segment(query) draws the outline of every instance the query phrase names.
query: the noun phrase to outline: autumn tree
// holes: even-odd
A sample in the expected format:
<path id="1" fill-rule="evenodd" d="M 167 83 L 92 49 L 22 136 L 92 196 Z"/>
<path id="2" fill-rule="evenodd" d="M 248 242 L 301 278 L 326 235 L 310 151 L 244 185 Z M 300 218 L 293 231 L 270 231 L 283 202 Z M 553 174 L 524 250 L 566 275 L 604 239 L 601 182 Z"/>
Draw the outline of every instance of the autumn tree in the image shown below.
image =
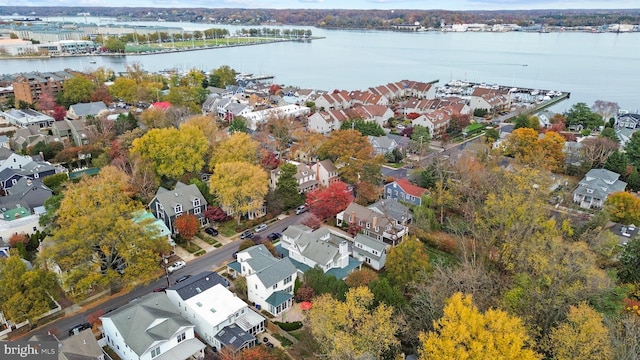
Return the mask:
<path id="1" fill-rule="evenodd" d="M 529 337 L 525 327 L 520 319 L 498 309 L 490 309 L 483 314 L 475 306 L 470 295 L 465 296 L 461 293 L 456 293 L 448 301 L 442 318 L 436 322 L 434 331 L 419 334 L 421 345 L 419 360 L 440 359 L 541 359 L 540 355 L 528 348 Z"/>
<path id="2" fill-rule="evenodd" d="M 217 87 L 224 88 L 229 85 L 234 85 L 237 83 L 236 78 L 237 72 L 233 69 L 227 65 L 223 65 L 216 69 L 211 72 L 212 78 L 218 80 L 214 83 L 210 84 Z"/>
<path id="3" fill-rule="evenodd" d="M 53 110 L 53 114 L 52 117 L 53 117 L 55 121 L 62 121 L 65 119 L 66 115 L 66 110 L 64 106 L 54 106 Z"/>
<path id="4" fill-rule="evenodd" d="M 591 108 L 593 112 L 600 115 L 607 122 L 611 117 L 616 115 L 620 109 L 619 105 L 617 103 L 608 101 L 600 100 L 596 100 Z"/>
<path id="5" fill-rule="evenodd" d="M 429 256 L 426 251 L 424 244 L 414 237 L 405 240 L 397 246 L 390 249 L 385 264 L 386 274 L 392 283 L 400 287 L 405 287 L 418 279 L 431 269 L 429 261 Z"/>
<path id="6" fill-rule="evenodd" d="M 37 103 L 37 107 L 39 111 L 44 112 L 48 112 L 53 111 L 54 107 L 57 106 L 57 105 L 51 91 L 43 91 L 40 95 L 40 96 Z"/>
<path id="7" fill-rule="evenodd" d="M 178 217 L 174 220 L 174 225 L 176 230 L 181 237 L 189 243 L 192 238 L 197 234 L 200 228 L 200 223 L 196 216 L 192 214 L 185 214 Z"/>
<path id="8" fill-rule="evenodd" d="M 365 181 L 375 184 L 379 183 L 380 171 L 379 167 L 383 160 L 382 158 L 374 158 L 373 148 L 367 137 L 362 135 L 358 130 L 338 130 L 331 133 L 326 141 L 322 144 L 318 150 L 318 155 L 320 159 L 329 159 L 336 165 L 340 164 L 339 173 L 342 178 L 348 183 L 355 184 L 361 181 Z"/>
<path id="9" fill-rule="evenodd" d="M 309 213 L 302 219 L 301 224 L 306 226 L 314 230 L 315 230 L 319 229 L 322 225 L 322 221 L 319 217 L 312 213 Z"/>
<path id="10" fill-rule="evenodd" d="M 229 209 L 237 218 L 239 224 L 242 216 L 248 213 L 257 211 L 261 209 L 264 203 L 264 199 L 268 191 L 268 178 L 267 174 L 260 166 L 245 162 L 234 161 L 236 162 L 226 162 L 218 164 L 214 173 L 209 182 L 211 192 L 217 195 L 221 205 Z"/>
<path id="11" fill-rule="evenodd" d="M 116 98 L 121 99 L 127 103 L 132 104 L 137 101 L 137 85 L 135 80 L 130 78 L 124 77 L 119 77 L 114 80 L 113 84 L 109 88 L 109 92 L 112 97 Z"/>
<path id="12" fill-rule="evenodd" d="M 550 340 L 551 349 L 555 359 L 562 360 L 582 359 L 587 360 L 602 360 L 613 359 L 609 331 L 603 323 L 603 316 L 585 303 L 575 306 L 571 306 L 567 316 L 567 320 L 551 331 Z"/>
<path id="13" fill-rule="evenodd" d="M 231 219 L 231 218 L 221 207 L 208 205 L 203 214 L 210 222 L 223 222 Z"/>
<path id="14" fill-rule="evenodd" d="M 17 254 L 12 251 L 11 255 L 7 258 L 0 258 L 0 308 L 5 318 L 15 323 L 20 323 L 28 319 L 33 325 L 37 318 L 50 310 L 50 304 L 52 299 L 52 295 L 56 294 L 58 288 L 56 274 L 39 268 L 27 270 L 27 266 Z"/>
<path id="15" fill-rule="evenodd" d="M 264 346 L 253 346 L 255 347 L 241 350 L 241 356 L 242 360 L 278 360 L 276 356 L 270 353 L 268 349 Z"/>
<path id="16" fill-rule="evenodd" d="M 259 143 L 253 140 L 248 134 L 241 132 L 236 132 L 229 137 L 220 141 L 215 148 L 210 160 L 209 166 L 213 169 L 218 165 L 222 163 L 237 162 L 242 162 L 252 164 L 257 164 L 258 160 L 258 153 Z"/>
<path id="17" fill-rule="evenodd" d="M 96 86 L 87 76 L 77 75 L 65 81 L 63 90 L 58 93 L 57 97 L 57 102 L 67 108 L 71 105 L 78 103 L 85 103 L 90 101 L 91 95 L 95 91 Z"/>
<path id="18" fill-rule="evenodd" d="M 541 156 L 545 159 L 544 166 L 547 169 L 553 172 L 559 172 L 563 170 L 565 163 L 565 158 L 564 149 L 565 139 L 557 133 L 552 131 L 548 131 L 543 138 L 538 141 L 542 152 Z"/>
<path id="19" fill-rule="evenodd" d="M 345 209 L 353 200 L 352 194 L 348 191 L 345 183 L 340 181 L 333 183 L 326 188 L 318 189 L 312 191 L 307 194 L 307 199 L 306 203 L 309 204 L 310 212 L 322 219 L 326 219 L 334 216 Z"/>
<path id="20" fill-rule="evenodd" d="M 589 138 L 582 141 L 582 147 L 580 151 L 584 159 L 584 169 L 598 168 L 603 166 L 610 155 L 617 151 L 619 146 L 615 141 L 605 137 L 592 137 L 594 138 Z"/>
<path id="21" fill-rule="evenodd" d="M 640 224 L 640 198 L 628 192 L 617 192 L 612 194 L 606 199 L 605 204 L 607 210 L 610 215 L 612 221 L 621 223 L 626 225 L 633 224 Z"/>
<path id="22" fill-rule="evenodd" d="M 159 267 L 158 254 L 168 250 L 168 244 L 165 237 L 158 236 L 156 227 L 151 227 L 146 223 L 137 223 L 132 220 L 134 212 L 142 209 L 142 205 L 133 200 L 128 176 L 110 165 L 101 169 L 100 173 L 93 177 L 85 177 L 78 183 L 64 191 L 64 196 L 57 211 L 51 237 L 43 253 L 43 258 L 55 261 L 65 274 L 62 281 L 77 295 L 83 294 L 94 286 L 102 287 L 121 284 L 132 285 L 155 279 Z"/>
<path id="23" fill-rule="evenodd" d="M 308 315 L 309 324 L 313 335 L 321 346 L 329 359 L 358 359 L 369 356 L 379 360 L 385 351 L 399 344 L 394 334 L 399 327 L 393 319 L 393 308 L 383 304 L 373 307 L 374 296 L 367 287 L 357 287 L 349 290 L 344 302 L 335 299 L 328 295 L 323 295 L 315 299 L 314 304 Z"/>
<path id="24" fill-rule="evenodd" d="M 173 179 L 177 179 L 187 172 L 197 172 L 201 170 L 205 164 L 204 161 L 204 156 L 209 147 L 207 140 L 200 129 L 193 127 L 184 127 L 179 130 L 175 128 L 152 129 L 140 138 L 134 140 L 132 145 L 131 152 L 132 155 L 139 155 L 144 159 L 151 161 L 155 171 L 158 175 Z"/>
<path id="25" fill-rule="evenodd" d="M 325 140 L 324 135 L 313 131 L 309 131 L 301 128 L 293 131 L 292 133 L 292 137 L 295 141 L 290 150 L 293 158 L 300 160 L 304 162 L 308 162 L 317 157 L 321 145 Z"/>
<path id="26" fill-rule="evenodd" d="M 305 200 L 305 196 L 299 191 L 299 186 L 298 181 L 295 177 L 297 170 L 296 165 L 289 163 L 283 165 L 278 169 L 279 175 L 277 183 L 276 182 L 275 196 L 283 201 L 284 209 L 285 210 L 291 209 L 303 204 Z"/>
<path id="27" fill-rule="evenodd" d="M 173 124 L 169 118 L 166 111 L 162 109 L 158 108 L 148 108 L 143 111 L 141 115 L 141 122 L 150 129 L 167 128 L 173 127 Z"/>
<path id="28" fill-rule="evenodd" d="M 212 147 L 216 145 L 221 139 L 222 141 L 223 134 L 216 124 L 216 119 L 212 116 L 200 115 L 192 117 L 185 121 L 185 123 L 181 124 L 181 127 L 190 126 L 196 127 L 201 130 L 207 140 Z"/>
<path id="29" fill-rule="evenodd" d="M 354 271 L 349 274 L 345 280 L 345 282 L 350 288 L 361 286 L 368 286 L 370 282 L 371 282 L 379 277 L 373 270 L 366 268 L 362 268 L 362 269 Z"/>

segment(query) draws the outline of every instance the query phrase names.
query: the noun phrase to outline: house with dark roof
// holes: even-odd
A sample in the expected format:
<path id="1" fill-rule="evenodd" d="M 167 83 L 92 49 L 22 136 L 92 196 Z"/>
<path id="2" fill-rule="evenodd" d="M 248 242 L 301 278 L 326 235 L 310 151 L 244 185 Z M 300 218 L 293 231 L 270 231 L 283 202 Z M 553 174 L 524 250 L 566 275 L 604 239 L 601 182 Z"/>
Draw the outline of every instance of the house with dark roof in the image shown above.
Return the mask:
<path id="1" fill-rule="evenodd" d="M 204 357 L 204 348 L 207 346 L 195 337 L 194 325 L 185 319 L 181 315 L 164 292 L 154 292 L 100 317 L 107 345 L 123 360 L 173 360 L 200 359 Z"/>
<path id="2" fill-rule="evenodd" d="M 361 266 L 361 262 L 350 256 L 349 245 L 353 240 L 349 234 L 344 233 L 325 227 L 315 230 L 303 225 L 291 225 L 282 233 L 282 237 L 278 246 L 283 255 L 287 256 L 302 275 L 309 268 L 319 267 L 324 273 L 336 276 L 339 279 L 347 278 L 348 274 Z"/>
<path id="3" fill-rule="evenodd" d="M 618 116 L 616 120 L 616 126 L 619 128 L 635 129 L 639 127 L 640 127 L 640 114 L 635 114 L 631 113 L 629 114 L 623 114 Z"/>
<path id="4" fill-rule="evenodd" d="M 633 224 L 627 225 L 622 224 L 608 221 L 603 228 L 611 234 L 617 239 L 618 246 L 623 247 L 627 245 L 631 241 L 637 237 L 640 230 L 638 227 Z"/>
<path id="5" fill-rule="evenodd" d="M 382 241 L 359 232 L 354 239 L 353 250 L 353 256 L 363 263 L 377 271 L 382 269 L 385 264 L 387 251 L 391 246 Z"/>
<path id="6" fill-rule="evenodd" d="M 174 224 L 175 219 L 184 214 L 191 214 L 195 216 L 199 219 L 202 226 L 208 224 L 208 219 L 202 215 L 207 205 L 207 201 L 195 184 L 187 185 L 178 181 L 173 191 L 160 187 L 150 203 L 149 208 L 156 218 L 163 221 L 173 234 L 177 233 Z"/>
<path id="7" fill-rule="evenodd" d="M 0 197 L 0 207 L 8 208 L 11 207 L 15 207 L 15 204 L 25 204 L 27 208 L 32 211 L 38 207 L 44 206 L 45 201 L 52 196 L 52 190 L 43 184 L 41 180 L 37 179 L 22 178 L 11 187 L 7 189 L 7 195 Z"/>
<path id="8" fill-rule="evenodd" d="M 103 101 L 97 101 L 99 102 L 81 103 L 75 104 L 70 106 L 66 114 L 66 117 L 72 120 L 78 120 L 80 119 L 85 120 L 89 117 L 96 117 L 108 112 L 109 111 L 107 107 Z"/>
<path id="9" fill-rule="evenodd" d="M 385 136 L 367 136 L 368 139 L 372 146 L 374 150 L 374 155 L 384 155 L 390 153 L 398 147 L 398 143 L 393 139 L 389 137 Z"/>
<path id="10" fill-rule="evenodd" d="M 573 201 L 579 204 L 580 207 L 588 209 L 593 208 L 601 208 L 609 195 L 616 192 L 624 191 L 626 187 L 627 183 L 619 180 L 619 174 L 605 169 L 591 169 L 579 183 L 573 194 Z"/>
<path id="11" fill-rule="evenodd" d="M 393 246 L 397 245 L 408 233 L 408 229 L 407 225 L 412 219 L 409 209 L 404 206 L 393 201 L 384 200 L 386 201 L 380 201 L 367 207 L 365 207 L 354 202 L 349 205 L 345 210 L 336 215 L 336 225 L 345 227 L 349 226 L 356 227 L 364 234 L 384 242 Z"/>
<path id="12" fill-rule="evenodd" d="M 37 125 L 29 125 L 29 126 L 17 129 L 11 138 L 10 143 L 11 149 L 18 151 L 26 151 L 29 146 L 33 146 L 40 142 L 46 143 L 48 138 L 45 133 L 41 132 L 41 128 Z"/>
<path id="13" fill-rule="evenodd" d="M 167 298 L 177 309 L 179 314 L 184 318 L 195 324 L 195 330 L 199 337 L 205 341 L 216 350 L 226 347 L 236 352 L 242 349 L 257 345 L 258 341 L 256 336 L 265 330 L 265 319 L 251 308 L 227 288 L 229 284 L 225 278 L 214 272 L 208 271 L 193 276 L 187 280 L 178 283 L 165 290 Z"/>
<path id="14" fill-rule="evenodd" d="M 384 186 L 384 195 L 385 199 L 390 199 L 407 203 L 418 206 L 420 206 L 422 197 L 427 190 L 423 188 L 410 183 L 408 179 L 404 178 L 401 178 Z"/>
<path id="15" fill-rule="evenodd" d="M 35 335 L 30 338 L 29 341 L 54 341 L 58 342 L 58 360 L 106 360 L 105 353 L 93 333 L 92 329 L 86 329 L 74 335 L 64 339 L 59 339 L 53 335 Z"/>
<path id="16" fill-rule="evenodd" d="M 292 306 L 294 291 L 293 286 L 297 277 L 297 270 L 289 258 L 275 258 L 264 245 L 257 245 L 237 253 L 237 260 L 227 265 L 228 269 L 231 274 L 245 276 L 247 284 L 247 296 L 249 301 L 258 305 L 276 317 Z"/>

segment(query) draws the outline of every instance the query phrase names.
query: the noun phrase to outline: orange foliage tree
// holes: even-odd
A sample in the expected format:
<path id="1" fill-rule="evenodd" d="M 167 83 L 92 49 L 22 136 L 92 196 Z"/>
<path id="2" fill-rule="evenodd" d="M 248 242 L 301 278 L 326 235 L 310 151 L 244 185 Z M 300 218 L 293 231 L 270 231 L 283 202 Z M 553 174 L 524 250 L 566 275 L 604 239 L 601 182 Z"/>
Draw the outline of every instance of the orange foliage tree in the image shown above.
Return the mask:
<path id="1" fill-rule="evenodd" d="M 181 237 L 187 241 L 189 241 L 198 233 L 200 225 L 199 221 L 194 215 L 190 214 L 185 214 L 180 216 L 174 220 L 174 225 L 177 231 L 181 236 Z"/>

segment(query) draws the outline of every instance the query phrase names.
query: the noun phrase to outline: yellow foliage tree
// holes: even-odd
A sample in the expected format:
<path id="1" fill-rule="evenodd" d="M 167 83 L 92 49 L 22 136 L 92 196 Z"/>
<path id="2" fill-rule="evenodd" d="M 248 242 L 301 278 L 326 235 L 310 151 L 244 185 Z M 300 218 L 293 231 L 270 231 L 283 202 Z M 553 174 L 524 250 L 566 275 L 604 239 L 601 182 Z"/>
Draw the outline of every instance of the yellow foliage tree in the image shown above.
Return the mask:
<path id="1" fill-rule="evenodd" d="M 612 352 L 611 341 L 608 328 L 603 323 L 603 316 L 585 303 L 575 306 L 571 306 L 569 310 L 567 321 L 561 324 L 552 331 L 550 335 L 550 343 L 552 351 L 556 360 L 570 360 L 574 359 L 587 360 L 605 360 L 612 359 Z"/>
<path id="2" fill-rule="evenodd" d="M 258 161 L 258 153 L 259 143 L 255 141 L 247 134 L 243 132 L 234 132 L 230 137 L 219 142 L 215 148 L 210 161 L 210 166 L 212 169 L 216 168 L 219 164 L 233 162 L 242 162 L 252 164 L 256 164 Z"/>
<path id="3" fill-rule="evenodd" d="M 131 149 L 131 153 L 139 155 L 143 158 L 151 161 L 157 174 L 172 179 L 176 179 L 188 172 L 196 172 L 201 170 L 205 164 L 204 157 L 209 147 L 207 140 L 202 132 L 199 128 L 192 126 L 186 126 L 179 130 L 175 128 L 152 129 L 140 138 L 134 140 Z"/>
<path id="4" fill-rule="evenodd" d="M 448 359 L 452 360 L 465 359 L 471 360 L 478 359 L 511 359 L 518 360 L 541 359 L 540 355 L 527 348 L 529 337 L 522 322 L 518 317 L 514 317 L 501 310 L 489 310 L 483 314 L 474 306 L 470 295 L 465 296 L 461 293 L 456 293 L 447 301 L 442 318 L 434 323 L 435 330 L 426 334 L 422 332 L 419 336 L 422 345 L 419 351 L 421 360 L 439 360 Z"/>
<path id="5" fill-rule="evenodd" d="M 559 134 L 552 131 L 546 132 L 544 137 L 539 140 L 539 143 L 542 155 L 546 161 L 543 163 L 545 168 L 551 171 L 557 172 L 563 169 L 565 162 L 565 155 L 563 149 L 564 149 L 565 139 Z"/>
<path id="6" fill-rule="evenodd" d="M 534 167 L 541 167 L 551 171 L 560 171 L 564 165 L 564 154 L 563 150 L 565 139 L 557 133 L 552 131 L 548 132 L 540 139 L 536 130 L 529 128 L 520 128 L 514 130 L 506 141 L 505 152 L 509 155 L 513 156 L 521 162 Z"/>
<path id="7" fill-rule="evenodd" d="M 418 279 L 431 269 L 429 261 L 429 256 L 426 251 L 423 243 L 414 236 L 404 241 L 399 245 L 391 248 L 387 257 L 385 264 L 386 273 L 393 284 L 403 288 Z"/>
<path id="8" fill-rule="evenodd" d="M 218 164 L 214 173 L 209 180 L 210 191 L 216 195 L 222 206 L 228 209 L 228 213 L 237 215 L 238 223 L 242 215 L 260 210 L 264 203 L 264 199 L 268 191 L 268 177 L 266 172 L 259 166 L 244 162 L 235 161 L 237 162 L 226 162 Z"/>
<path id="9" fill-rule="evenodd" d="M 141 122 L 146 126 L 151 129 L 160 128 L 168 128 L 173 126 L 166 111 L 162 109 L 158 108 L 148 108 L 142 112 L 141 117 Z"/>
<path id="10" fill-rule="evenodd" d="M 382 353 L 399 343 L 395 336 L 398 326 L 393 320 L 393 308 L 382 303 L 376 307 L 373 307 L 374 296 L 367 287 L 362 286 L 349 289 L 347 293 L 345 302 L 337 300 L 326 293 L 316 299 L 308 317 L 311 332 L 323 349 L 328 358 L 337 360 L 370 358 L 381 359 Z"/>
<path id="11" fill-rule="evenodd" d="M 612 221 L 619 222 L 626 225 L 632 224 L 637 225 L 640 223 L 640 198 L 628 192 L 616 192 L 608 197 L 605 204 Z"/>

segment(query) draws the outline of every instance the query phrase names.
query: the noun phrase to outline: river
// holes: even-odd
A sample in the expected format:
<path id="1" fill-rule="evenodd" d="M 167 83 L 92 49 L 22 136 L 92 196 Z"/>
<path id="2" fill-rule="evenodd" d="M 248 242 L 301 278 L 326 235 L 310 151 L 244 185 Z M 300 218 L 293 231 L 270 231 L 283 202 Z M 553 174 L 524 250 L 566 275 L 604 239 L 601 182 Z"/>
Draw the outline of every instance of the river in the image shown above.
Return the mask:
<path id="1" fill-rule="evenodd" d="M 276 83 L 325 90 L 341 89 L 357 90 L 405 79 L 423 81 L 440 80 L 441 84 L 455 79 L 476 82 L 571 92 L 571 99 L 555 106 L 552 110 L 563 111 L 576 102 L 584 102 L 591 106 L 597 99 L 617 102 L 621 108 L 636 112 L 640 105 L 638 95 L 640 52 L 640 33 L 525 33 L 517 32 L 495 33 L 450 33 L 430 32 L 408 33 L 377 31 L 311 29 L 314 35 L 325 38 L 308 42 L 288 42 L 162 54 L 114 57 L 83 57 L 24 60 L 0 60 L 0 74 L 34 71 L 55 71 L 64 69 L 91 70 L 101 66 L 122 72 L 128 64 L 139 62 L 147 72 L 175 68 L 186 70 L 193 68 L 208 71 L 227 64 L 239 72 L 274 75 Z M 158 23 L 138 23 L 144 25 L 180 26 L 188 30 L 202 30 L 213 27 L 225 27 L 233 33 L 244 27 L 162 22 Z M 282 29 L 308 28 L 283 25 Z"/>

